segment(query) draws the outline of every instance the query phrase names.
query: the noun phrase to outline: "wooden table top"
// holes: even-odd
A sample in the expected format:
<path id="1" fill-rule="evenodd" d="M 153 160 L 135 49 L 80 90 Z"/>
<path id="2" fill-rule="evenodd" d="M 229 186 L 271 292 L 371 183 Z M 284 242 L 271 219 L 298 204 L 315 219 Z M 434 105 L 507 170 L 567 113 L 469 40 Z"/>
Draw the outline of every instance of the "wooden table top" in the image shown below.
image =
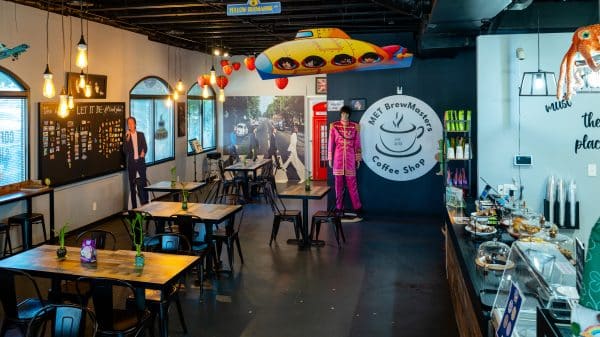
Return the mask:
<path id="1" fill-rule="evenodd" d="M 133 210 L 147 212 L 157 218 L 168 218 L 174 214 L 193 215 L 198 217 L 205 221 L 212 222 L 221 222 L 231 215 L 241 210 L 242 206 L 238 205 L 209 204 L 197 203 L 188 203 L 188 210 L 182 210 L 181 206 L 181 202 L 153 201 Z"/>
<path id="2" fill-rule="evenodd" d="M 0 195 L 0 205 L 22 200 L 49 193 L 54 192 L 53 188 L 49 187 L 45 187 L 37 189 L 27 189 L 24 187 L 26 189 L 23 189 L 12 191 L 6 194 Z"/>
<path id="3" fill-rule="evenodd" d="M 311 190 L 306 192 L 304 183 L 299 184 L 293 184 L 282 188 L 278 186 L 278 194 L 281 198 L 294 199 L 321 199 L 329 192 L 331 188 L 326 185 L 314 184 L 311 185 Z"/>
<path id="4" fill-rule="evenodd" d="M 163 286 L 176 280 L 180 274 L 199 261 L 199 257 L 194 256 L 144 252 L 145 264 L 142 268 L 134 267 L 134 261 L 135 251 L 123 250 L 97 250 L 97 262 L 92 264 L 80 263 L 80 247 L 66 247 L 68 252 L 65 259 L 57 259 L 56 252 L 58 246 L 52 245 L 43 245 L 0 260 L 0 267 L 12 268 L 24 271 L 36 276 L 65 279 L 76 279 L 81 276 L 114 278 L 129 282 L 133 285 L 148 288 L 159 289 Z"/>
<path id="5" fill-rule="evenodd" d="M 181 190 L 192 191 L 202 187 L 207 184 L 204 182 L 177 182 L 173 188 L 170 181 L 160 181 L 158 182 L 144 187 L 147 191 L 168 192 L 180 192 Z"/>
<path id="6" fill-rule="evenodd" d="M 242 161 L 239 162 L 229 166 L 225 168 L 225 171 L 254 171 L 267 164 L 271 162 L 273 160 L 271 159 L 259 159 L 255 161 L 252 160 L 248 158 L 245 166 Z"/>

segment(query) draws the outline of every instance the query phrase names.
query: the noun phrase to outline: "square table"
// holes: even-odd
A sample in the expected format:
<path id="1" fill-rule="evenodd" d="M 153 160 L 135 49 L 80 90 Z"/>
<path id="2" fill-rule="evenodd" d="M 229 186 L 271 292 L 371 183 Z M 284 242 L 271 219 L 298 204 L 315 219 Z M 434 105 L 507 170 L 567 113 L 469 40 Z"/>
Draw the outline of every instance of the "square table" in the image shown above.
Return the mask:
<path id="1" fill-rule="evenodd" d="M 253 173 L 253 177 L 256 178 L 258 169 L 259 169 L 272 162 L 272 159 L 266 159 L 264 158 L 255 160 L 247 159 L 245 160 L 246 164 L 241 161 L 225 168 L 224 170 L 227 171 L 237 173 L 235 172 L 240 172 L 243 174 L 244 182 L 243 191 L 246 202 L 251 200 L 249 188 L 249 180 L 248 173 L 251 172 Z"/>
<path id="2" fill-rule="evenodd" d="M 198 203 L 188 203 L 188 210 L 182 210 L 180 202 L 154 201 L 134 209 L 134 211 L 145 212 L 149 213 L 153 218 L 161 220 L 169 220 L 172 215 L 190 215 L 199 217 L 205 225 L 206 236 L 212 234 L 213 230 L 213 225 L 228 220 L 233 224 L 233 219 L 236 213 L 242 209 L 241 205 L 210 204 Z M 186 236 L 192 244 L 193 228 L 179 228 L 182 235 Z M 211 268 L 211 259 L 207 259 L 207 270 Z M 216 255 L 214 248 L 211 253 Z"/>
<path id="3" fill-rule="evenodd" d="M 176 182 L 175 186 L 172 186 L 171 181 L 161 181 L 144 187 L 146 191 L 153 192 L 160 192 L 173 193 L 172 195 L 173 201 L 179 201 L 179 193 L 183 190 L 188 192 L 192 192 L 206 185 L 206 182 Z"/>
<path id="4" fill-rule="evenodd" d="M 279 197 L 282 199 L 302 199 L 302 231 L 303 241 L 301 246 L 308 247 L 312 244 L 308 231 L 308 202 L 310 199 L 317 200 L 321 199 L 332 189 L 326 185 L 314 184 L 316 183 L 311 184 L 311 189 L 308 191 L 305 190 L 305 183 L 300 184 L 294 184 L 286 186 L 282 188 L 279 185 L 277 188 Z"/>
<path id="5" fill-rule="evenodd" d="M 135 251 L 123 250 L 97 250 L 97 262 L 89 264 L 80 262 L 80 247 L 67 247 L 67 256 L 63 259 L 57 258 L 56 253 L 58 246 L 52 245 L 43 245 L 0 260 L 0 267 L 18 269 L 37 277 L 50 278 L 52 282 L 53 294 L 60 294 L 61 289 L 60 280 L 75 280 L 80 277 L 98 277 L 118 279 L 128 282 L 141 291 L 137 291 L 138 295 L 145 299 L 144 289 L 153 289 L 161 291 L 161 302 L 168 293 L 170 286 L 178 281 L 183 273 L 199 262 L 199 256 L 165 254 L 161 253 L 144 252 L 145 262 L 143 267 L 134 266 Z M 168 322 L 167 317 L 161 317 L 160 321 L 161 329 L 161 337 L 168 337 Z"/>

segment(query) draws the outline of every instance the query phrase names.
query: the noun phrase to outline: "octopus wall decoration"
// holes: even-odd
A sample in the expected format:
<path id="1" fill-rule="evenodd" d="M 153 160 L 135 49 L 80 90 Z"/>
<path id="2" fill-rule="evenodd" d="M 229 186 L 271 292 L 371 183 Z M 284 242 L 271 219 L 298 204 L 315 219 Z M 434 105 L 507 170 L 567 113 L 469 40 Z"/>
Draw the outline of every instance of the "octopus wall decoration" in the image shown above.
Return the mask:
<path id="1" fill-rule="evenodd" d="M 575 91 L 582 87 L 584 84 L 582 77 L 583 72 L 582 67 L 587 65 L 594 72 L 600 70 L 600 66 L 596 63 L 596 59 L 600 57 L 600 55 L 593 55 L 600 52 L 600 24 L 592 25 L 578 28 L 573 35 L 572 42 L 570 47 L 565 54 L 561 63 L 560 74 L 558 82 L 556 95 L 559 100 L 563 99 L 570 100 Z M 578 52 L 583 59 L 581 62 L 576 59 Z"/>

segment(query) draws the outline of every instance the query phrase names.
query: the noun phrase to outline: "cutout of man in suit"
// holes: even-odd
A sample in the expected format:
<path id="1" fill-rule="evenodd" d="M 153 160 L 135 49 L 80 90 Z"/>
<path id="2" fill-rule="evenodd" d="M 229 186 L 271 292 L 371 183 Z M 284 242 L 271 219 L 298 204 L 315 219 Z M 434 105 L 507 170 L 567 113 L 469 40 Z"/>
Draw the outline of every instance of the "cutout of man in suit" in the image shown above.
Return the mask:
<path id="1" fill-rule="evenodd" d="M 124 145 L 123 147 L 126 157 L 127 168 L 130 188 L 132 208 L 137 208 L 136 188 L 136 177 L 139 175 L 142 182 L 141 186 L 137 186 L 140 190 L 140 202 L 144 204 L 148 203 L 148 192 L 143 187 L 146 182 L 146 171 L 145 156 L 147 152 L 147 144 L 145 138 L 144 133 L 136 131 L 136 119 L 130 115 L 127 120 L 127 128 Z"/>

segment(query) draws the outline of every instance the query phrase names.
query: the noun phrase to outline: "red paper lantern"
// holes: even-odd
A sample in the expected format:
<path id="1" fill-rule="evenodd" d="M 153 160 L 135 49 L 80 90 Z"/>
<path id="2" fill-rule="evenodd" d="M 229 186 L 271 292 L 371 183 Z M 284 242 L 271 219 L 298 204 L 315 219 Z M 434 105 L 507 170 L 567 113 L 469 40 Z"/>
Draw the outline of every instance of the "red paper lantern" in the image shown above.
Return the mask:
<path id="1" fill-rule="evenodd" d="M 244 64 L 245 62 L 246 68 L 250 71 L 256 70 L 255 69 L 255 60 L 254 56 L 249 56 L 244 59 Z"/>
<path id="2" fill-rule="evenodd" d="M 239 70 L 241 66 L 240 62 L 233 62 L 232 65 L 234 70 L 237 71 Z"/>
<path id="3" fill-rule="evenodd" d="M 287 86 L 288 82 L 288 78 L 287 77 L 283 77 L 281 78 L 277 78 L 275 79 L 275 83 L 278 88 L 282 90 Z"/>
<path id="4" fill-rule="evenodd" d="M 223 75 L 219 75 L 216 80 L 217 80 L 217 85 L 220 89 L 224 89 L 228 84 L 228 79 L 227 77 Z"/>
<path id="5" fill-rule="evenodd" d="M 223 67 L 229 64 L 229 61 L 227 60 L 221 60 L 220 63 L 221 66 Z"/>
<path id="6" fill-rule="evenodd" d="M 229 76 L 233 71 L 233 67 L 231 65 L 227 65 L 222 67 L 224 73 Z"/>

